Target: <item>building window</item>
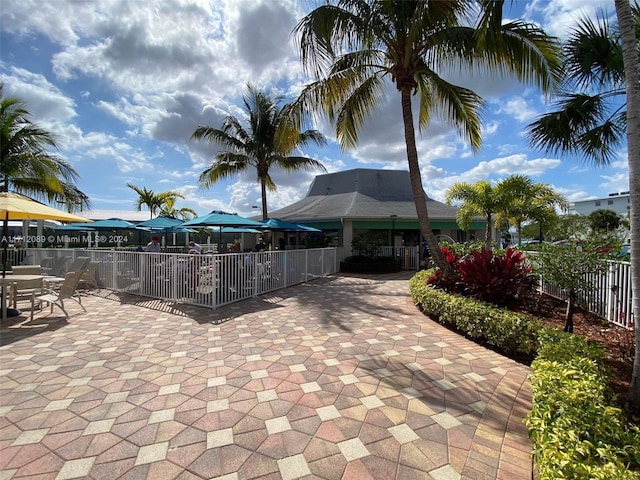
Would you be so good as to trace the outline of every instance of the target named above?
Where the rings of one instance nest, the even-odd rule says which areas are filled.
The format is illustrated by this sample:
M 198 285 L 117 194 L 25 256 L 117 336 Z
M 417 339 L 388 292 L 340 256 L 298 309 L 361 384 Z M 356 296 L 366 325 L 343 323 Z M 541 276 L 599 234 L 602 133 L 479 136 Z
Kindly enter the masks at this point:
M 599 201 L 595 201 L 595 206 L 597 207 L 601 205 L 601 202 Z
M 614 203 L 614 201 L 612 200 L 608 200 L 607 204 L 609 205 L 613 205 Z

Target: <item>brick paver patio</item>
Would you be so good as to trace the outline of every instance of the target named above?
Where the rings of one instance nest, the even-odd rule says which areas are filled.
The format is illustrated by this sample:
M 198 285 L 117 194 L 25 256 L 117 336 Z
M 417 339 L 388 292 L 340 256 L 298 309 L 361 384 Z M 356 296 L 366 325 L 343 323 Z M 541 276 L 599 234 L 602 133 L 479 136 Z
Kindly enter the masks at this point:
M 46 309 L 31 322 L 4 324 L 1 331 L 0 364 L 0 479 L 246 479 L 488 479 L 531 479 L 530 445 L 522 419 L 530 407 L 529 368 L 463 338 L 424 317 L 410 301 L 407 282 L 410 272 L 391 275 L 363 277 L 332 276 L 213 311 L 103 292 L 83 298 L 88 314 L 73 305 L 68 324 L 58 311 Z

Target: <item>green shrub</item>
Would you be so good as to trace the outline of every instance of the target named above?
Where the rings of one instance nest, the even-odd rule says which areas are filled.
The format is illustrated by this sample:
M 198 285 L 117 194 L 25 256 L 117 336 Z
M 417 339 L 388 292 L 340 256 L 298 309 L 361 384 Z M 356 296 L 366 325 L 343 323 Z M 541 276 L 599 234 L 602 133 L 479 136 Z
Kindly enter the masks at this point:
M 484 341 L 501 349 L 510 354 L 519 354 L 532 355 L 536 352 L 538 334 L 541 327 L 539 321 L 528 315 L 498 308 L 494 305 L 453 294 L 435 288 L 426 284 L 426 279 L 432 276 L 434 270 L 424 270 L 416 274 L 410 281 L 410 290 L 413 300 L 430 316 L 441 323 L 455 327 L 470 337 Z
M 531 381 L 533 396 L 532 409 L 526 419 L 541 480 L 574 479 L 640 479 L 640 429 L 632 425 L 626 425 L 621 409 L 611 406 L 614 399 L 608 387 L 608 373 L 601 363 L 604 353 L 602 346 L 590 344 L 581 337 L 561 332 L 556 329 L 544 329 L 540 339 L 541 344 L 538 356 L 532 365 L 534 372 Z

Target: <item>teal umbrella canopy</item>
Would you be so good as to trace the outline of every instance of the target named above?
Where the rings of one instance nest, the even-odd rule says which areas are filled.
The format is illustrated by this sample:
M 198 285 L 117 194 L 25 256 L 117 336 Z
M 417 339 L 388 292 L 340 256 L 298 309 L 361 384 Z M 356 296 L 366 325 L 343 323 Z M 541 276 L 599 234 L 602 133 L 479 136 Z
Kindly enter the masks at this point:
M 282 231 L 301 232 L 305 231 L 310 232 L 320 232 L 321 230 L 315 228 L 274 218 L 269 218 L 269 219 L 261 221 L 265 228 L 276 231 Z
M 223 227 L 222 229 L 222 233 L 253 233 L 258 234 L 262 233 L 262 231 L 254 228 L 244 227 Z
M 94 231 L 94 229 L 88 225 L 92 224 L 90 223 L 80 222 L 82 223 L 72 223 L 64 225 L 56 226 L 54 230 L 73 231 Z
M 144 228 L 150 230 L 162 230 L 173 227 L 180 226 L 183 224 L 183 220 L 170 216 L 162 215 L 152 219 L 137 223 L 136 226 L 138 228 Z
M 247 227 L 259 229 L 264 228 L 264 224 L 257 221 L 242 217 L 236 214 L 219 211 L 212 211 L 212 212 L 204 216 L 193 219 L 182 223 L 183 228 L 184 227 Z
M 182 225 L 184 221 L 171 216 L 162 215 L 136 224 L 136 228 L 139 229 L 149 231 L 161 231 L 165 233 L 194 233 L 195 230 L 187 228 Z
M 136 227 L 136 225 L 130 222 L 117 218 L 111 218 L 109 219 L 100 220 L 93 222 L 81 222 L 73 224 L 77 230 L 81 230 L 87 227 L 89 227 L 94 230 L 107 230 L 128 229 L 132 229 Z

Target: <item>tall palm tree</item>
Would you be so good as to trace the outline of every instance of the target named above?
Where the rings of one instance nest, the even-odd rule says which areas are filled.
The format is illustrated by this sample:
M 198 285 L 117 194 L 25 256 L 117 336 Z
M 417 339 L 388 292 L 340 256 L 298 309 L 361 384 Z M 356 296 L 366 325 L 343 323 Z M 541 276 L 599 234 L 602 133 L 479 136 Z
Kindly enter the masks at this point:
M 37 198 L 56 203 L 64 203 L 70 211 L 91 207 L 89 198 L 79 190 L 75 183 L 79 176 L 72 165 L 60 157 L 49 152 L 58 148 L 52 134 L 39 127 L 30 120 L 31 115 L 27 109 L 25 102 L 17 98 L 3 96 L 3 84 L 0 84 L 0 190 L 5 191 L 13 190 Z
M 163 207 L 169 199 L 184 198 L 184 196 L 178 192 L 170 191 L 156 193 L 145 187 L 141 188 L 131 183 L 127 183 L 127 186 L 133 190 L 138 194 L 135 204 L 137 211 L 142 211 L 142 206 L 146 206 L 149 210 L 150 214 L 150 218 L 153 218 Z
M 337 138 L 343 147 L 354 147 L 358 139 L 358 132 L 384 95 L 385 79 L 389 79 L 400 93 L 408 164 L 413 194 L 421 230 L 437 265 L 446 271 L 450 269 L 439 249 L 430 224 L 418 157 L 411 99 L 417 95 L 419 102 L 418 122 L 421 128 L 427 127 L 434 115 L 439 115 L 465 136 L 474 151 L 479 149 L 481 142 L 481 124 L 479 115 L 482 99 L 473 91 L 447 82 L 437 71 L 450 67 L 481 68 L 499 74 L 507 72 L 528 83 L 533 83 L 548 92 L 558 79 L 559 49 L 557 42 L 535 26 L 519 21 L 503 22 L 502 9 L 503 1 L 487 0 L 472 2 L 465 0 L 432 1 L 356 0 L 339 0 L 318 7 L 300 21 L 293 32 L 300 34 L 299 43 L 303 64 L 318 79 L 305 87 L 289 113 L 294 124 L 308 118 L 309 111 L 323 111 L 336 125 Z M 470 18 L 478 18 L 474 26 L 464 21 Z
M 164 215 L 184 220 L 188 220 L 197 216 L 197 214 L 192 208 L 184 207 L 179 209 L 175 206 L 177 198 L 173 197 L 166 199 L 164 203 L 160 209 L 160 215 Z
M 243 102 L 247 118 L 246 127 L 240 120 L 233 116 L 226 117 L 220 129 L 207 126 L 198 126 L 190 138 L 197 140 L 204 140 L 212 144 L 218 145 L 227 149 L 216 155 L 215 161 L 199 175 L 199 185 L 203 188 L 209 188 L 219 180 L 234 177 L 252 167 L 256 169 L 258 182 L 261 188 L 262 210 L 263 219 L 268 219 L 267 200 L 267 190 L 275 192 L 276 186 L 270 174 L 270 169 L 275 166 L 279 167 L 289 172 L 319 169 L 326 172 L 325 167 L 318 161 L 307 157 L 290 155 L 294 149 L 313 143 L 319 146 L 326 145 L 326 138 L 317 130 L 306 130 L 301 132 L 293 128 L 279 104 L 283 97 L 271 97 L 249 84 Z
M 547 112 L 528 125 L 526 135 L 531 146 L 556 154 L 571 154 L 580 156 L 586 161 L 597 166 L 607 166 L 617 154 L 624 141 L 627 128 L 627 107 L 625 85 L 625 71 L 619 31 L 616 25 L 611 25 L 608 17 L 600 12 L 596 20 L 586 17 L 580 18 L 564 46 L 566 80 L 553 111 Z M 640 30 L 640 10 L 636 4 L 633 14 L 635 29 Z
M 627 149 L 630 184 L 630 231 L 632 240 L 631 247 L 632 305 L 635 321 L 635 354 L 632 375 L 629 392 L 629 406 L 636 411 L 640 411 L 640 320 L 640 264 L 640 252 L 638 241 L 640 237 L 640 76 L 637 67 L 640 62 L 638 50 L 640 38 L 640 8 L 636 2 L 632 10 L 629 0 L 615 0 L 615 4 L 620 34 L 624 66 L 627 101 Z
M 549 224 L 551 220 L 558 216 L 555 211 L 557 206 L 564 211 L 568 210 L 569 204 L 566 198 L 557 192 L 550 186 L 546 184 L 533 182 L 529 177 L 522 175 L 513 175 L 499 182 L 495 188 L 501 210 L 496 215 L 496 222 L 503 223 L 508 222 L 516 228 L 518 236 L 518 245 L 521 245 L 523 223 L 528 220 L 535 221 L 542 225 Z
M 446 202 L 450 204 L 455 201 L 463 201 L 456 214 L 456 219 L 458 224 L 463 230 L 467 229 L 475 216 L 484 216 L 486 220 L 485 245 L 487 249 L 491 248 L 491 244 L 493 223 L 493 215 L 500 210 L 499 199 L 493 186 L 488 181 L 480 181 L 474 184 L 463 182 L 456 183 L 450 187 L 446 194 Z

